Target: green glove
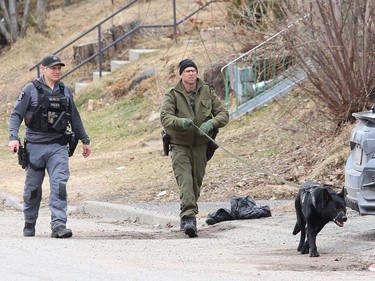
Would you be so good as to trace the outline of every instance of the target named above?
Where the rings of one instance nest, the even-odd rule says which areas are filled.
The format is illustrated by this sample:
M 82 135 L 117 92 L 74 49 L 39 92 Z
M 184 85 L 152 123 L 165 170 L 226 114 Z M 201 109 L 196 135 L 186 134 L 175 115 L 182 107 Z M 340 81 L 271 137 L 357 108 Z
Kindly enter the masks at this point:
M 207 134 L 213 130 L 214 128 L 213 122 L 210 120 L 207 121 L 201 124 L 200 129 L 198 132 L 199 135 L 204 135 L 204 133 Z
M 179 125 L 184 129 L 187 129 L 191 127 L 193 123 L 193 121 L 187 118 L 181 118 L 177 121 L 179 121 Z

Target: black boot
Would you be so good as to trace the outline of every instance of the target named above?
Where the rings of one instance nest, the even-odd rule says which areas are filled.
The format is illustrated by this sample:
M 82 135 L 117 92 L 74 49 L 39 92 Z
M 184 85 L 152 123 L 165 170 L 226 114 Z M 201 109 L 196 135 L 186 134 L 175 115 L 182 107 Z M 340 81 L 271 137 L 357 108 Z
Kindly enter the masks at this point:
M 185 226 L 186 224 L 187 218 L 184 217 L 180 219 L 180 231 L 184 231 Z
M 189 236 L 191 238 L 196 237 L 197 235 L 196 218 L 194 218 L 188 217 L 184 219 L 184 226 L 183 230 L 185 234 Z
M 53 230 L 51 236 L 53 238 L 68 238 L 72 237 L 72 233 L 71 229 L 68 229 L 64 226 L 59 226 L 54 229 Z
M 192 218 L 186 217 L 185 216 L 181 218 L 180 221 L 180 231 L 185 231 L 185 229 L 186 223 Z
M 31 237 L 35 236 L 35 223 L 27 223 L 26 221 L 23 231 L 23 236 L 27 237 Z

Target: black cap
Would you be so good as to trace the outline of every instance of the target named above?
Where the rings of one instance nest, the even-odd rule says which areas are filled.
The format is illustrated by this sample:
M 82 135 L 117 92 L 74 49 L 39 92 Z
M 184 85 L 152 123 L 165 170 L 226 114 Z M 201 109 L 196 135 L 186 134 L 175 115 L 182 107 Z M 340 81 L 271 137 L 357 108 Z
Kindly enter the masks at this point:
M 189 67 L 193 67 L 194 68 L 198 71 L 197 66 L 191 59 L 184 59 L 186 60 L 182 60 L 179 64 L 179 74 L 181 75 L 184 70 Z
M 46 67 L 51 67 L 57 65 L 65 66 L 65 65 L 58 57 L 54 55 L 49 55 L 51 56 L 47 56 L 44 58 L 43 59 L 41 64 Z

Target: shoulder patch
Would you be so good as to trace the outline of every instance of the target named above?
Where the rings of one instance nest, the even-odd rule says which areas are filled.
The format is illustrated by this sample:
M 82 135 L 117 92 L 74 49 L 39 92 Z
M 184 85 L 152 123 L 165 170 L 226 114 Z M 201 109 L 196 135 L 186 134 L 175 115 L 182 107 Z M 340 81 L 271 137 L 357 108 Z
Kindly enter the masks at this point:
M 25 96 L 25 92 L 22 91 L 19 95 L 17 101 L 21 101 L 24 97 Z

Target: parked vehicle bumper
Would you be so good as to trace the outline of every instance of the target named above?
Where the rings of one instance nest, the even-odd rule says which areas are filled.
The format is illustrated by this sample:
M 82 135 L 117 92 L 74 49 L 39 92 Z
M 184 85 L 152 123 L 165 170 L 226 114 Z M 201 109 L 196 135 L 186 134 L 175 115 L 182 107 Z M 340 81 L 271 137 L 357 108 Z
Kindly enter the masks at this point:
M 352 156 L 350 155 L 347 161 L 345 169 L 345 176 L 346 202 L 349 207 L 357 211 L 362 215 L 375 215 L 375 159 L 371 159 L 361 171 L 355 170 L 352 161 Z

